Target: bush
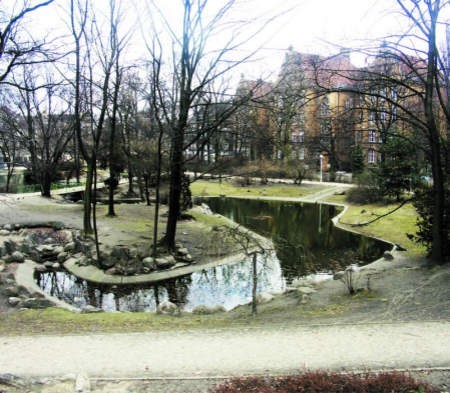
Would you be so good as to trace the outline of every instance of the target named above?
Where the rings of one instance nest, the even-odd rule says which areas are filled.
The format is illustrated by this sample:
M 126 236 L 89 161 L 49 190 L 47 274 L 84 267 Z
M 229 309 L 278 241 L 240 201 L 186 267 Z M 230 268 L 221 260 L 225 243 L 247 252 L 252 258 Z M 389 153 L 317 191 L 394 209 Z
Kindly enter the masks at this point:
M 381 202 L 383 199 L 379 192 L 377 188 L 369 186 L 358 186 L 347 191 L 346 197 L 346 201 L 353 204 L 369 204 L 379 202 Z
M 235 378 L 219 386 L 213 390 L 213 393 L 231 393 L 240 392 L 275 393 L 416 393 L 438 393 L 439 390 L 427 384 L 416 381 L 412 377 L 396 372 L 391 373 L 369 374 L 355 375 L 357 374 L 349 374 L 329 373 L 318 371 L 320 372 L 308 372 L 297 375 L 278 377 L 261 377 Z
M 258 160 L 260 161 L 253 161 L 249 162 L 245 165 L 235 169 L 232 173 L 236 176 L 249 177 L 260 177 L 263 184 L 267 183 L 269 178 L 277 178 L 294 180 L 296 184 L 300 184 L 307 174 L 307 172 L 301 161 L 296 160 L 284 161 Z

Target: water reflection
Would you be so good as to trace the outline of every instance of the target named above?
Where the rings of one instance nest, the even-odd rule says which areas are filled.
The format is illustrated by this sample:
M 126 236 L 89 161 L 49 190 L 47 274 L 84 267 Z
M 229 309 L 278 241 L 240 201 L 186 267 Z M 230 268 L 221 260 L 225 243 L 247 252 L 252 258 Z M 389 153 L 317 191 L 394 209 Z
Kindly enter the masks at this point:
M 280 261 L 283 275 L 288 282 L 297 277 L 304 276 L 320 271 L 339 270 L 353 263 L 363 264 L 372 261 L 377 258 L 386 250 L 390 248 L 389 244 L 342 230 L 333 226 L 332 219 L 338 212 L 338 208 L 332 205 L 289 203 L 284 202 L 227 198 L 211 198 L 205 201 L 214 212 L 224 215 L 264 236 L 270 237 L 274 242 L 277 257 Z
M 252 290 L 252 273 L 250 259 L 236 264 L 214 267 L 186 276 L 146 286 L 103 286 L 82 280 L 66 272 L 61 271 L 36 274 L 36 282 L 45 292 L 80 308 L 90 305 L 108 311 L 154 311 L 161 302 L 168 300 L 176 304 L 184 311 L 192 311 L 196 306 L 203 305 L 210 307 L 220 305 L 229 310 L 241 304 L 251 302 Z M 270 291 L 282 291 L 285 287 L 285 282 L 282 276 L 279 263 L 274 254 L 263 256 L 258 256 L 258 293 Z

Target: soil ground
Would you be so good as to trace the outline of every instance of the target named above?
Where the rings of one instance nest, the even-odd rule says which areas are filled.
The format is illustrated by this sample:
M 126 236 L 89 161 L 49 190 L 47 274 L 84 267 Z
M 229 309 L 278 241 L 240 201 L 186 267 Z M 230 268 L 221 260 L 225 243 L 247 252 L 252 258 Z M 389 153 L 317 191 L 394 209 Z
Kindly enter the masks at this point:
M 247 356 L 264 347 L 260 344 L 286 345 L 286 352 L 295 344 L 299 348 L 306 345 L 320 362 L 309 361 L 309 367 L 338 368 L 350 365 L 347 369 L 376 368 L 417 368 L 440 367 L 433 370 L 418 372 L 417 376 L 437 384 L 443 391 L 450 390 L 450 341 L 450 266 L 431 266 L 425 258 L 411 256 L 403 252 L 395 252 L 393 261 L 381 260 L 368 267 L 357 279 L 362 290 L 354 296 L 349 296 L 345 286 L 339 281 L 328 281 L 315 285 L 316 290 L 306 304 L 302 303 L 297 292 L 293 291 L 277 297 L 269 303 L 259 305 L 257 317 L 249 317 L 250 306 L 243 306 L 217 318 L 218 322 L 213 330 L 202 327 L 203 320 L 191 331 L 179 334 L 175 325 L 198 318 L 188 314 L 173 319 L 172 331 L 155 333 L 151 338 L 156 346 L 166 344 L 159 349 L 173 362 L 178 352 L 180 364 L 167 370 L 159 369 L 160 377 L 199 377 L 195 368 L 196 363 L 202 377 L 206 374 L 213 379 L 139 380 L 113 379 L 125 375 L 118 372 L 121 360 L 125 358 L 123 371 L 142 355 L 137 351 L 126 363 L 127 356 L 117 356 L 116 346 L 135 335 L 99 335 L 106 324 L 88 326 L 94 332 L 90 334 L 76 327 L 68 328 L 74 335 L 54 336 L 55 331 L 49 330 L 50 336 L 14 336 L 18 334 L 37 334 L 36 326 L 19 326 L 21 320 L 4 318 L 0 321 L 2 350 L 0 374 L 8 371 L 32 379 L 16 379 L 0 375 L 0 392 L 74 392 L 75 377 L 83 370 L 76 367 L 74 362 L 81 347 L 88 352 L 98 344 L 82 347 L 84 342 L 98 339 L 109 356 L 102 371 L 88 369 L 92 392 L 201 392 L 216 384 L 221 365 L 225 370 L 224 362 L 207 374 L 207 366 L 198 366 L 197 360 L 211 355 L 210 343 L 216 345 L 216 353 L 230 354 L 228 375 L 237 375 L 248 372 L 274 373 L 292 371 L 294 362 L 299 369 L 306 367 L 297 351 L 292 352 L 291 363 L 264 361 L 264 354 L 271 354 L 271 350 L 266 348 L 259 356 Z M 39 197 L 17 198 L 0 195 L 0 223 L 27 221 L 63 221 L 67 225 L 80 228 L 82 206 L 55 200 L 47 200 Z M 119 205 L 119 217 L 136 218 L 132 226 L 124 222 L 116 226 L 111 219 L 99 215 L 102 241 L 113 244 L 148 240 L 148 228 L 137 219 L 149 208 L 139 205 Z M 185 243 L 194 248 L 204 233 L 188 221 L 179 229 Z M 235 340 L 254 341 L 256 346 L 238 353 L 233 359 L 232 345 L 243 346 Z M 42 356 L 46 356 L 50 368 L 32 374 L 32 365 L 42 365 Z M 176 340 L 185 337 L 171 353 L 169 336 Z M 137 325 L 127 330 L 149 333 L 145 325 Z M 243 365 L 250 358 L 260 361 L 261 369 L 251 364 Z M 65 343 L 56 352 L 54 344 L 59 338 Z M 135 376 L 148 377 L 149 371 L 144 369 L 143 373 L 129 373 Z M 368 358 L 359 360 L 355 351 L 361 350 Z M 336 342 L 327 346 L 327 337 L 340 338 Z M 61 364 L 69 366 L 58 374 L 54 372 Z M 40 343 L 47 340 L 48 345 L 40 348 L 31 347 Z M 201 356 L 196 352 L 202 344 L 206 347 Z M 330 194 L 322 191 L 318 197 L 322 198 Z M 60 358 L 48 360 L 55 352 Z M 7 265 L 7 275 L 15 267 Z M 391 363 L 384 357 L 386 353 L 391 355 Z M 110 376 L 113 380 L 96 379 Z M 314 196 L 308 196 L 309 201 L 315 201 Z M 338 357 L 333 364 L 333 354 Z M 72 345 L 75 349 L 65 351 Z M 165 363 L 157 357 L 156 362 Z M 136 342 L 142 342 L 139 335 Z

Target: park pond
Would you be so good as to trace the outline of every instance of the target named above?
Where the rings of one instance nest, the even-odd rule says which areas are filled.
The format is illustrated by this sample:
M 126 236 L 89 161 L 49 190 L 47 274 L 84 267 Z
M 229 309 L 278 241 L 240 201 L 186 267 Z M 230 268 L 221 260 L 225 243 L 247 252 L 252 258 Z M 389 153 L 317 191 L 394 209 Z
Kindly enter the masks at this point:
M 230 198 L 211 198 L 206 201 L 213 212 L 221 214 L 265 237 L 272 239 L 275 248 L 257 257 L 257 292 L 261 293 L 282 291 L 296 278 L 308 276 L 315 280 L 330 278 L 332 273 L 352 264 L 364 264 L 379 258 L 384 251 L 391 248 L 390 244 L 336 228 L 331 221 L 340 208 L 331 205 Z M 109 311 L 155 311 L 158 304 L 167 300 L 176 304 L 184 311 L 191 311 L 199 305 L 211 307 L 220 306 L 228 310 L 251 301 L 253 283 L 252 278 L 253 274 L 251 257 L 237 263 L 208 268 L 188 275 L 143 286 L 101 285 L 88 282 L 63 271 L 36 273 L 36 281 L 45 292 L 80 308 L 90 305 Z

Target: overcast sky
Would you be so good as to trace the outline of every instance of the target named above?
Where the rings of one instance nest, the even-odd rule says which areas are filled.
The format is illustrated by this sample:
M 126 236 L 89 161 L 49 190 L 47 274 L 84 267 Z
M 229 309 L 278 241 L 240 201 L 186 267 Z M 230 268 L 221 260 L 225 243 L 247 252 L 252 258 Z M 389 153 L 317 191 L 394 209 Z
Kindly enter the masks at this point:
M 252 41 L 252 48 L 263 47 L 259 57 L 261 61 L 252 64 L 242 71 L 251 78 L 261 75 L 273 79 L 276 75 L 283 59 L 285 50 L 290 46 L 300 52 L 316 53 L 325 55 L 338 52 L 338 46 L 347 47 L 355 47 L 361 40 L 377 38 L 397 32 L 401 29 L 404 19 L 395 14 L 395 0 L 239 0 L 238 17 L 246 20 L 254 18 L 266 19 L 271 15 L 282 13 Z M 145 14 L 140 7 L 147 0 L 120 0 L 121 7 L 127 12 L 130 23 L 137 25 L 138 17 L 146 24 Z M 180 26 L 181 6 L 182 0 L 154 0 L 168 17 L 174 21 L 174 25 Z M 46 28 L 50 28 L 57 25 L 57 19 L 64 15 L 64 10 L 60 8 L 58 12 L 41 11 L 39 15 L 40 24 Z M 95 4 L 106 11 L 107 0 L 95 0 Z M 56 0 L 56 4 L 63 8 L 68 4 L 68 0 Z M 223 0 L 210 0 L 212 4 L 223 4 Z M 353 58 L 356 63 L 362 59 Z

